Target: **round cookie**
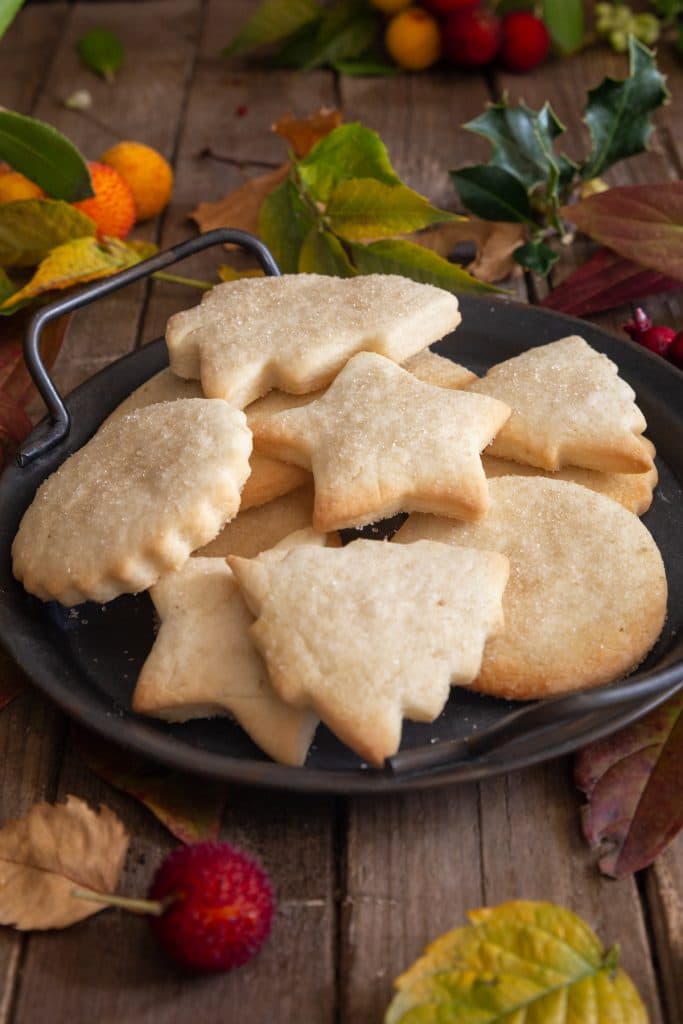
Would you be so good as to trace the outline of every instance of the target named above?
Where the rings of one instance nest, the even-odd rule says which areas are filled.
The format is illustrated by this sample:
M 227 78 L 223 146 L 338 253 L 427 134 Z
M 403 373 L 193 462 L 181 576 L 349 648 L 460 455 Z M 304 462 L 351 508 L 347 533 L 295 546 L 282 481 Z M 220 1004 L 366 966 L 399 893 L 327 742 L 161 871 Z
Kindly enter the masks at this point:
M 660 634 L 666 614 L 667 588 L 664 566 L 656 543 L 638 518 L 610 499 L 570 482 L 508 476 L 489 480 L 490 510 L 486 518 L 476 523 L 464 523 L 423 515 L 412 515 L 394 539 L 405 544 L 423 538 L 502 552 L 511 560 L 510 579 L 503 598 L 505 630 L 487 643 L 480 673 L 471 688 L 507 699 L 529 699 L 559 694 L 606 683 L 622 677 L 642 661 Z
M 164 572 L 180 568 L 193 550 L 209 542 L 240 507 L 240 491 L 248 475 L 251 438 L 244 415 L 221 400 L 190 399 L 152 405 L 106 424 L 91 440 L 42 484 L 23 518 L 12 548 L 14 574 L 27 590 L 46 601 L 56 599 L 68 607 L 89 599 L 104 603 L 123 593 L 142 591 L 156 582 Z

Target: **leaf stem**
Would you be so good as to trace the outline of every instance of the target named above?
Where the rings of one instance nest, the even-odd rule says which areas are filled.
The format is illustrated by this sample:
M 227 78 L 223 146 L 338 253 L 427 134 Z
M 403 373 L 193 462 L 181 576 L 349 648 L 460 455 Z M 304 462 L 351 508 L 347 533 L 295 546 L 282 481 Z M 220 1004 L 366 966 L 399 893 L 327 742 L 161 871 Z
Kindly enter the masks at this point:
M 196 279 L 168 273 L 161 271 L 157 271 L 151 275 L 154 279 L 178 284 L 199 289 L 203 291 L 211 290 L 214 286 L 212 282 Z

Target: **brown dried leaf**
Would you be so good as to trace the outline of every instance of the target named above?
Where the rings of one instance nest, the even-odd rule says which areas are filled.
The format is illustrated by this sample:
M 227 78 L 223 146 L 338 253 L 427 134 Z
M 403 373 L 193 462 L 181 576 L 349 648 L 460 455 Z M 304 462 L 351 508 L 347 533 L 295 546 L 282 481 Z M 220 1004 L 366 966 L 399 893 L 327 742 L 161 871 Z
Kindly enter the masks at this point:
M 252 233 L 258 233 L 258 213 L 265 198 L 279 185 L 284 181 L 289 172 L 289 163 L 285 163 L 278 168 L 248 181 L 239 188 L 218 201 L 201 203 L 189 215 L 203 232 L 222 227 L 234 228 Z
M 73 898 L 72 889 L 80 887 L 107 894 L 112 893 L 117 886 L 127 851 L 128 837 L 119 819 L 105 806 L 97 813 L 76 797 L 69 795 L 65 804 L 54 806 L 44 803 L 35 804 L 24 818 L 9 822 L 0 831 L 0 923 L 13 926 L 21 930 L 63 928 L 91 916 L 103 909 L 102 905 Z
M 317 142 L 342 123 L 343 117 L 341 111 L 333 108 L 321 108 L 304 118 L 295 118 L 290 111 L 281 116 L 271 127 L 273 132 L 279 135 L 289 143 L 297 158 L 302 158 L 306 156 Z
M 90 770 L 103 780 L 140 801 L 180 842 L 189 843 L 218 838 L 227 797 L 227 788 L 221 783 L 198 779 L 164 767 L 121 749 L 79 729 L 75 731 L 75 740 L 78 751 Z
M 473 241 L 477 249 L 475 260 L 465 268 L 479 280 L 489 283 L 494 283 L 522 273 L 522 269 L 512 256 L 513 252 L 525 242 L 524 228 L 522 224 L 484 221 L 477 218 L 471 218 L 467 220 L 451 222 L 411 236 L 410 240 L 431 249 L 446 259 L 457 244 L 464 241 Z

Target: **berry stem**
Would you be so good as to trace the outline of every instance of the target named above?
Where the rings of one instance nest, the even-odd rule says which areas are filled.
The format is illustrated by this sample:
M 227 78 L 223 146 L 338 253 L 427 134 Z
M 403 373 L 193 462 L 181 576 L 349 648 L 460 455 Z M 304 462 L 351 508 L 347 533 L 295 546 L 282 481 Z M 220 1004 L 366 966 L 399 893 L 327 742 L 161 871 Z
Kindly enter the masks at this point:
M 161 901 L 156 901 L 123 897 L 80 888 L 71 889 L 71 895 L 75 898 L 121 908 L 135 913 L 160 917 L 174 900 L 176 896 L 171 896 Z

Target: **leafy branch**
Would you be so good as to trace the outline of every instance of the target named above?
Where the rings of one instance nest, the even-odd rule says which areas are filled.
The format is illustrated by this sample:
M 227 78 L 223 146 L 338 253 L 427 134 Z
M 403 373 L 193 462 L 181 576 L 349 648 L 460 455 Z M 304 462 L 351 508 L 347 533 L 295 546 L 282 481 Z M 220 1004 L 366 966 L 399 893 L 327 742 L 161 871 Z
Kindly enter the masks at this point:
M 491 104 L 484 113 L 463 127 L 490 140 L 493 151 L 488 163 L 451 171 L 451 176 L 465 207 L 482 219 L 523 223 L 529 239 L 515 251 L 515 258 L 524 268 L 546 275 L 559 256 L 547 241 L 567 235 L 562 210 L 576 195 L 605 187 L 598 179 L 616 162 L 645 150 L 652 130 L 651 114 L 669 98 L 664 77 L 657 69 L 653 53 L 635 38 L 629 37 L 630 71 L 624 80 L 605 78 L 600 85 L 589 91 L 584 116 L 591 138 L 591 150 L 578 164 L 555 150 L 555 140 L 566 130 L 548 103 L 536 112 L 521 102 L 512 108 L 505 97 L 499 104 Z
M 436 208 L 425 198 L 402 183 L 392 167 L 384 144 L 376 133 L 357 123 L 337 127 L 318 142 L 304 158 L 298 158 L 291 152 L 288 177 L 265 198 L 259 212 L 258 231 L 285 273 L 312 272 L 349 277 L 357 274 L 378 272 L 399 274 L 451 290 L 489 291 L 493 289 L 432 251 L 395 236 L 414 232 L 435 224 L 459 219 L 453 214 Z

